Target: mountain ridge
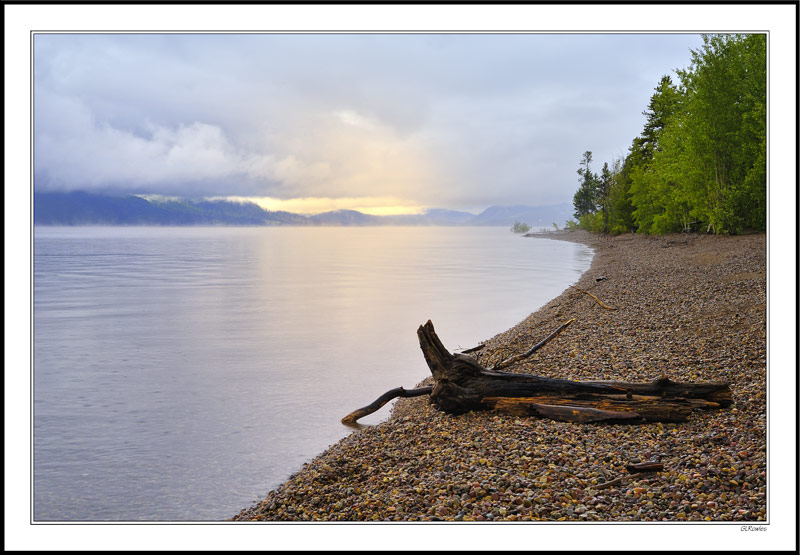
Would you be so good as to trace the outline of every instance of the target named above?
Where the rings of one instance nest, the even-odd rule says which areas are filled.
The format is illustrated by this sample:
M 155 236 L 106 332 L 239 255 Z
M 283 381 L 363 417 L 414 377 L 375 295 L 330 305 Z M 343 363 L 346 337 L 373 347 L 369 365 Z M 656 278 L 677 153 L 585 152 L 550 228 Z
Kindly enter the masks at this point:
M 518 221 L 536 227 L 549 227 L 555 222 L 563 222 L 572 216 L 572 206 L 567 203 L 543 206 L 514 205 L 510 206 L 493 205 L 478 214 L 450 209 L 434 208 L 420 214 L 391 215 L 381 216 L 366 214 L 353 210 L 335 210 L 312 215 L 303 215 L 290 212 L 266 210 L 251 202 L 180 198 L 176 197 L 146 198 L 135 195 L 116 196 L 75 191 L 34 193 L 34 225 L 157 225 L 174 226 L 197 225 L 291 225 L 314 226 L 436 225 L 453 226 L 509 226 Z

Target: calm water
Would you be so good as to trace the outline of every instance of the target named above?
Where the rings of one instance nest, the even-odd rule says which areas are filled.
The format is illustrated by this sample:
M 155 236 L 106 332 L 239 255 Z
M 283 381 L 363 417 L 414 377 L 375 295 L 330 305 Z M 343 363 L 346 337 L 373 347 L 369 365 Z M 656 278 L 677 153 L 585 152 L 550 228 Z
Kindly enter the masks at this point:
M 448 349 L 469 348 L 516 324 L 577 280 L 590 264 L 592 250 L 573 243 L 517 237 L 505 228 L 129 228 L 93 227 L 89 228 L 36 228 L 34 250 L 34 519 L 39 520 L 223 520 L 265 496 L 309 460 L 352 431 L 338 419 L 396 386 L 412 387 L 429 374 L 417 342 L 416 328 L 430 318 Z M 374 425 L 389 416 L 390 404 L 360 422 Z

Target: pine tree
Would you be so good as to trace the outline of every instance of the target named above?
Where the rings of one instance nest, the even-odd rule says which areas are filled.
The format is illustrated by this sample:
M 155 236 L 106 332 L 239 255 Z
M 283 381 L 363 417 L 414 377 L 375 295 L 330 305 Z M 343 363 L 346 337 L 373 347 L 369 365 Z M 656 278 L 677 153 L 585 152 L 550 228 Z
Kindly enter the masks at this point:
M 592 151 L 586 151 L 583 156 L 580 162 L 580 168 L 576 171 L 581 177 L 581 184 L 573 199 L 576 219 L 580 220 L 582 216 L 593 214 L 597 211 L 597 177 L 591 172 L 590 165 L 592 161 Z
M 607 233 L 609 229 L 608 223 L 609 211 L 609 199 L 613 182 L 613 176 L 610 170 L 607 162 L 605 162 L 601 171 L 600 176 L 596 183 L 596 187 L 598 202 L 602 215 L 602 232 Z

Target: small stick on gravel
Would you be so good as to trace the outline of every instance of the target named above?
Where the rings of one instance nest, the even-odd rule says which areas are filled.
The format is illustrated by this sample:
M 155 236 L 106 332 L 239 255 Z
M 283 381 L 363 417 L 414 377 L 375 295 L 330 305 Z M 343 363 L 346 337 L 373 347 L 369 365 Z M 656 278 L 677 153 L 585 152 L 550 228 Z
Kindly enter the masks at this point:
M 644 462 L 646 463 L 631 464 L 626 466 L 626 470 L 630 473 L 654 472 L 663 471 L 663 464 L 654 462 Z
M 663 463 L 647 462 L 626 465 L 626 469 L 630 474 L 618 476 L 617 478 L 604 483 L 593 486 L 596 489 L 604 489 L 633 478 L 639 478 L 633 474 L 642 473 L 647 473 L 663 471 Z
M 609 306 L 604 303 L 597 297 L 591 293 L 585 290 L 575 286 L 571 284 L 570 288 L 571 287 L 595 299 L 598 304 L 602 307 L 609 310 L 618 310 L 617 308 Z
M 543 340 L 532 347 L 526 352 L 512 357 L 495 365 L 492 369 L 494 371 L 510 366 L 532 355 L 532 354 L 558 335 L 570 324 L 575 321 L 574 317 L 563 324 L 547 337 Z
M 607 482 L 593 486 L 592 487 L 597 490 L 601 489 L 605 489 L 610 487 L 618 483 L 629 480 L 634 477 L 631 475 L 622 475 Z

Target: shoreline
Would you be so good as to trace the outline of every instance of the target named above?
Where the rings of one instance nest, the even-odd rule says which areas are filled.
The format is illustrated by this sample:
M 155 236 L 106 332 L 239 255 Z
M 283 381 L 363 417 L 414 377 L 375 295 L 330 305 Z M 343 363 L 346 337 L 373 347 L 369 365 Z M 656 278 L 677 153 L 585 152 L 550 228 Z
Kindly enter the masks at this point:
M 700 235 L 600 236 L 581 231 L 560 231 L 525 235 L 583 243 L 594 250 L 593 262 L 576 284 L 619 310 L 609 311 L 570 287 L 515 326 L 485 341 L 485 347 L 475 354 L 482 364 L 525 350 L 570 318 L 577 318 L 570 328 L 532 357 L 507 370 L 577 380 L 651 381 L 663 374 L 677 381 L 730 381 L 735 405 L 728 409 L 694 412 L 688 422 L 630 425 L 565 423 L 484 411 L 455 416 L 433 410 L 425 397 L 396 400 L 387 419 L 374 426 L 363 426 L 318 455 L 263 500 L 230 518 L 235 521 L 442 521 L 766 521 L 766 235 L 726 237 Z M 657 460 L 665 466 L 661 473 L 633 475 L 613 487 L 602 485 L 626 474 L 626 464 Z M 431 376 L 416 387 L 432 384 Z

